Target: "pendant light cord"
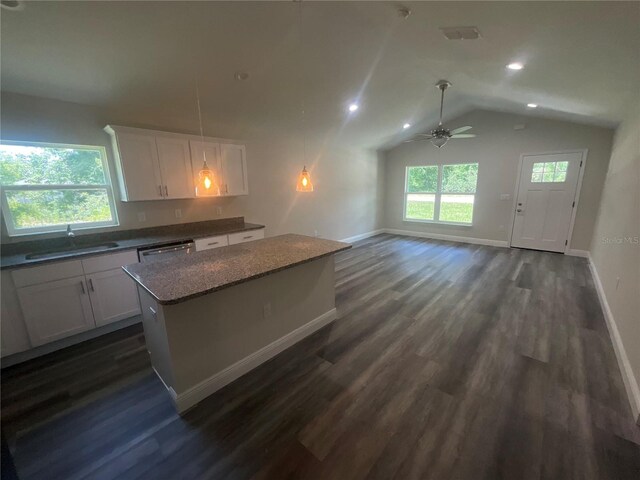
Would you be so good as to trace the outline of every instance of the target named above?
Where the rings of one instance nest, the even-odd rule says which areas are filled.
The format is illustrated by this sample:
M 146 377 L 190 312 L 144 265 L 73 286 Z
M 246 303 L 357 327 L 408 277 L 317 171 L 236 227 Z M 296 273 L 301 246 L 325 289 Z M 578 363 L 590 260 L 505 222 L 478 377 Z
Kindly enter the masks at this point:
M 306 126 L 305 103 L 305 86 L 304 70 L 303 66 L 304 64 L 303 41 L 302 42 L 303 37 L 302 26 L 303 22 L 302 11 L 302 0 L 297 0 L 298 4 L 299 30 L 299 58 L 300 70 L 302 78 L 301 87 L 301 117 L 302 132 L 303 154 L 303 163 L 306 163 Z
M 204 165 L 203 164 L 203 169 L 208 168 L 206 157 L 206 150 L 204 147 L 203 125 L 202 120 L 201 109 L 199 89 L 199 84 L 197 76 L 196 79 L 196 87 L 197 103 L 199 123 L 201 141 L 202 145 Z

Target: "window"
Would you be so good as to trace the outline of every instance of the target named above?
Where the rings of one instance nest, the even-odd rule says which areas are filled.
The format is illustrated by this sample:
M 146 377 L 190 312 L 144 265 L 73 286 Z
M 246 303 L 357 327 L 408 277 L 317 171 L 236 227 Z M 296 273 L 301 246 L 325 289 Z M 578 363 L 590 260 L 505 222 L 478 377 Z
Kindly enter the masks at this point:
M 565 182 L 567 173 L 568 163 L 567 161 L 562 161 L 558 162 L 534 162 L 531 180 L 532 183 L 551 182 Z
M 455 164 L 435 166 L 423 166 L 407 167 L 406 174 L 404 220 L 419 221 L 461 224 L 472 224 L 473 210 L 477 182 L 478 164 L 473 164 Z
M 64 230 L 69 223 L 75 228 L 86 228 L 117 225 L 117 216 L 104 148 L 100 147 L 48 144 L 4 142 L 0 145 L 0 179 L 2 208 L 9 235 L 20 235 Z

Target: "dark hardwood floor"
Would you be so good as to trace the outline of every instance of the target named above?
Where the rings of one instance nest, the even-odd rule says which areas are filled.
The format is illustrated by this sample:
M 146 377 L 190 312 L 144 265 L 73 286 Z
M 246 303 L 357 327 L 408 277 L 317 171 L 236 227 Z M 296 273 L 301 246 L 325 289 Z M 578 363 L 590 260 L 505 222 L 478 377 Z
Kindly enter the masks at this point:
M 634 423 L 586 259 L 546 253 L 381 235 L 357 243 L 354 249 L 339 255 L 336 262 L 338 320 L 200 403 L 182 418 L 175 413 L 166 392 L 151 370 L 139 325 L 2 371 L 2 425 L 22 480 L 27 479 L 359 479 L 559 479 L 640 479 L 640 429 Z

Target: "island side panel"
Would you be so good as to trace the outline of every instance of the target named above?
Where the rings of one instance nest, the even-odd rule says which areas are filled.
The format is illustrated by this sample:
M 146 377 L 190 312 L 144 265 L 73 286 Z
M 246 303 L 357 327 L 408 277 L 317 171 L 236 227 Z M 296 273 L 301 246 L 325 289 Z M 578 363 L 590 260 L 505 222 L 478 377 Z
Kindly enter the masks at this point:
M 328 256 L 260 278 L 177 304 L 162 306 L 175 382 L 173 386 L 178 397 L 176 404 L 179 411 L 186 409 L 238 377 L 335 319 L 335 277 L 333 256 Z
M 138 289 L 142 313 L 146 347 L 150 355 L 153 367 L 156 372 L 167 388 L 175 401 L 174 379 L 169 349 L 166 332 L 164 314 L 162 308 L 146 290 L 139 286 Z

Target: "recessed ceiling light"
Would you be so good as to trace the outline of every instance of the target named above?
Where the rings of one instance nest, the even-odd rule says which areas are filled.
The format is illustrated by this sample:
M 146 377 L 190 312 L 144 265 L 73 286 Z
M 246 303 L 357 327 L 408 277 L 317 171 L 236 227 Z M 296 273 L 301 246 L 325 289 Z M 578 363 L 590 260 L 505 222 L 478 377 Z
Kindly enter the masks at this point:
M 407 123 L 406 122 L 403 126 L 403 129 L 407 129 L 411 127 L 411 124 Z
M 507 68 L 511 70 L 522 70 L 524 67 L 525 66 L 521 63 L 519 62 L 515 62 L 507 65 Z
M 533 103 L 528 103 L 527 106 L 529 108 L 537 108 L 538 106 L 537 104 Z
M 358 110 L 359 106 L 358 104 L 353 103 L 349 105 L 348 109 L 350 112 L 354 112 Z

